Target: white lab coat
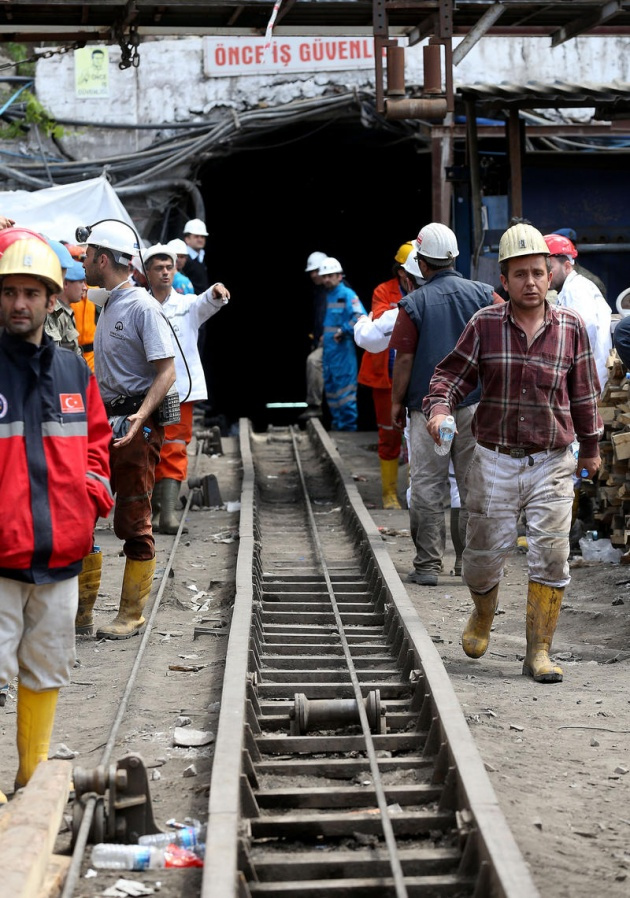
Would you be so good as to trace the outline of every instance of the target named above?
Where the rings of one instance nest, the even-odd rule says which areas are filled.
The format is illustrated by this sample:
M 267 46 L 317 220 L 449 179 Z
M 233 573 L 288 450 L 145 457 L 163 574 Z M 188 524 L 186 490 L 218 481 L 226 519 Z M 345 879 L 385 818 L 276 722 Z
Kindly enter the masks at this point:
M 577 312 L 583 320 L 586 327 L 595 361 L 602 392 L 608 378 L 607 360 L 612 345 L 611 330 L 611 308 L 595 284 L 584 276 L 572 271 L 567 277 L 561 290 L 558 295 L 558 305 L 570 308 Z

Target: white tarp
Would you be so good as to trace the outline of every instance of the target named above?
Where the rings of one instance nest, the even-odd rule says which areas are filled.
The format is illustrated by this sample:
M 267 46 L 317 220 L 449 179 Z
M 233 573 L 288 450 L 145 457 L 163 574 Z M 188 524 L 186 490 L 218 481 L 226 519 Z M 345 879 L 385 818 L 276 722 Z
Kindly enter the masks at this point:
M 105 176 L 66 185 L 60 185 L 33 191 L 20 190 L 0 192 L 0 214 L 15 220 L 16 225 L 32 229 L 52 239 L 61 240 L 72 243 L 76 242 L 75 231 L 78 226 L 91 225 L 100 220 L 110 218 L 124 221 L 133 226 L 133 221 Z

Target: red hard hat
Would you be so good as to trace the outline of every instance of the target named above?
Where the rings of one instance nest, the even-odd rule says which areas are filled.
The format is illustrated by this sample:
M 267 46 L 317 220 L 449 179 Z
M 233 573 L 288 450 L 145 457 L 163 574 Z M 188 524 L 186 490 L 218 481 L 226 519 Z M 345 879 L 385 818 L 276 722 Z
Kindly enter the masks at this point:
M 31 238 L 36 238 L 44 242 L 46 242 L 42 235 L 26 228 L 14 226 L 0 230 L 0 256 L 4 253 L 9 246 L 17 240 Z
M 571 240 L 564 236 L 556 234 L 550 234 L 543 236 L 551 255 L 564 255 L 574 259 L 578 256 L 577 250 Z

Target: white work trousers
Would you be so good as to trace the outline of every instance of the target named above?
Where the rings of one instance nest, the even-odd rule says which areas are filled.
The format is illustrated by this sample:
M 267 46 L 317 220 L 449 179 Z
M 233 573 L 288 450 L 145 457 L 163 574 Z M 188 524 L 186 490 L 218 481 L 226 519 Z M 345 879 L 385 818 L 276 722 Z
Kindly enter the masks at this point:
M 503 577 L 505 559 L 517 542 L 517 521 L 522 510 L 526 511 L 528 549 L 527 558 L 529 579 L 542 584 L 562 588 L 569 584 L 569 535 L 574 494 L 572 477 L 577 463 L 570 447 L 540 452 L 518 459 L 477 445 L 466 478 L 466 506 L 469 513 L 463 561 L 463 579 L 471 590 L 477 593 L 485 593 L 494 587 Z
M 313 407 L 320 408 L 322 404 L 324 388 L 323 379 L 323 350 L 322 345 L 320 345 L 308 354 L 306 361 L 306 381 L 307 385 L 306 396 L 306 402 L 309 407 Z
M 24 686 L 35 692 L 59 688 L 68 685 L 75 660 L 75 620 L 78 604 L 78 576 L 56 583 L 37 584 L 21 582 L 7 578 L 0 578 L 0 618 L 2 622 L 2 638 L 0 642 L 0 685 L 8 684 L 17 675 Z
M 440 572 L 446 537 L 445 518 L 445 501 L 449 488 L 449 463 L 453 466 L 461 498 L 460 534 L 463 542 L 466 525 L 466 498 L 465 475 L 471 462 L 476 444 L 471 432 L 471 423 L 477 404 L 456 409 L 454 413 L 457 429 L 450 453 L 445 456 L 438 455 L 434 449 L 435 443 L 427 431 L 425 414 L 418 410 L 410 410 L 409 420 L 410 448 L 409 454 L 410 472 L 410 493 L 409 497 L 410 529 L 416 552 L 414 567 L 416 571 Z

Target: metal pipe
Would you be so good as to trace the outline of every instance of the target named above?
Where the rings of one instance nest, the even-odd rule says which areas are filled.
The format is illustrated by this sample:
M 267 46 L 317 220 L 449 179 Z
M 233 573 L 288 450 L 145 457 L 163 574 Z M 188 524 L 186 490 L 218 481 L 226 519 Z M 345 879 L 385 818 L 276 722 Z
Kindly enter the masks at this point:
M 397 46 L 389 45 L 386 50 L 387 68 L 387 95 L 390 97 L 401 96 L 405 96 L 405 55 L 404 48 Z
M 428 44 L 423 49 L 423 71 L 424 77 L 423 94 L 442 94 L 441 66 L 441 44 Z
M 578 252 L 590 253 L 605 252 L 630 252 L 630 243 L 581 243 L 576 245 Z
M 390 120 L 401 119 L 422 119 L 429 120 L 434 119 L 441 120 L 447 115 L 447 98 L 408 98 L 406 99 L 388 99 L 385 103 L 385 117 Z

